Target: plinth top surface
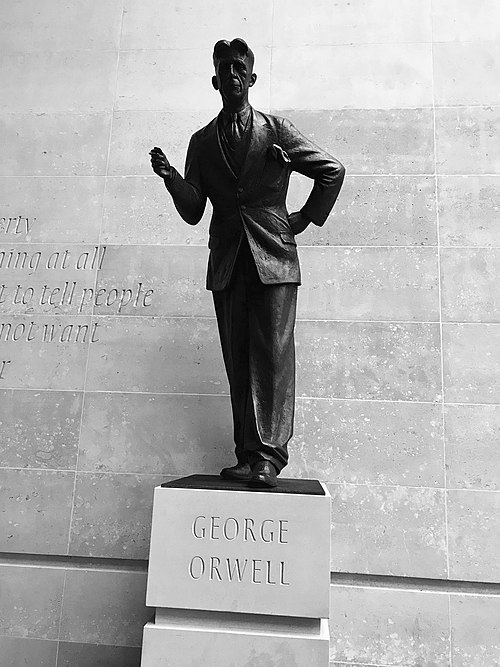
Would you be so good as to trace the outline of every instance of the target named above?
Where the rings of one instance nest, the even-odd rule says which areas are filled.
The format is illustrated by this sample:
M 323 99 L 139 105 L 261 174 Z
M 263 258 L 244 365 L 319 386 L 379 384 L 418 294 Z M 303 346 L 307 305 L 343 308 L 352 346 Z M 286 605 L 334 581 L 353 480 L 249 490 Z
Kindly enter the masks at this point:
M 278 478 L 278 486 L 273 488 L 250 487 L 244 482 L 226 480 L 216 475 L 193 474 L 189 476 L 170 481 L 162 484 L 161 488 L 176 488 L 231 491 L 241 491 L 259 493 L 264 493 L 304 495 L 325 495 L 324 489 L 318 480 L 310 479 Z

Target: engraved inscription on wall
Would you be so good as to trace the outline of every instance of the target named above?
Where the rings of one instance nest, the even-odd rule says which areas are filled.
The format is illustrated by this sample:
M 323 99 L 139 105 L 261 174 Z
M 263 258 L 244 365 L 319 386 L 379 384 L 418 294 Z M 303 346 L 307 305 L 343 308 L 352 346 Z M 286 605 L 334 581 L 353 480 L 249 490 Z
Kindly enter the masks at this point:
M 0 218 L 0 386 L 9 386 L 8 378 L 14 364 L 22 363 L 22 355 L 9 353 L 14 349 L 12 344 L 28 344 L 37 346 L 41 349 L 48 345 L 88 345 L 99 341 L 100 317 L 106 314 L 117 315 L 146 313 L 152 302 L 155 290 L 147 288 L 140 280 L 126 284 L 103 284 L 99 279 L 99 273 L 105 265 L 108 249 L 106 245 L 35 243 L 28 242 L 37 223 L 36 217 L 19 215 Z M 95 308 L 99 308 L 99 315 L 95 315 Z

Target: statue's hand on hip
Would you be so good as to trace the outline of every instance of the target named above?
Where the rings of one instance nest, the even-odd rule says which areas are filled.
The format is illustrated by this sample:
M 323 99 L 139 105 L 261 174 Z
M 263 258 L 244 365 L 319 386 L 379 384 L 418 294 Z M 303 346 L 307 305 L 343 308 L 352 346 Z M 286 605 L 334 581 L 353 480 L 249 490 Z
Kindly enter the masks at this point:
M 288 217 L 289 223 L 292 230 L 295 235 L 300 233 L 304 231 L 310 223 L 311 221 L 304 216 L 301 211 L 291 213 Z
M 171 166 L 167 158 L 160 147 L 155 147 L 150 151 L 152 170 L 159 176 L 164 179 L 170 179 L 171 175 Z

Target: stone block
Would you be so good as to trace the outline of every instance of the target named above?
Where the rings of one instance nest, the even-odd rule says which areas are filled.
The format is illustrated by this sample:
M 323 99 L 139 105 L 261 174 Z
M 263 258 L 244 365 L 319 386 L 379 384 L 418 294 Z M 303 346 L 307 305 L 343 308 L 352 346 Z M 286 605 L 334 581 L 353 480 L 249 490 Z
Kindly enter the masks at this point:
M 142 659 L 142 667 L 189 667 L 196 664 L 215 665 L 219 667 L 233 667 L 236 663 L 242 667 L 257 665 L 261 667 L 272 667 L 276 665 L 322 667 L 328 665 L 328 628 L 326 619 L 318 620 L 318 629 L 313 631 L 303 624 L 294 623 L 288 618 L 284 618 L 285 623 L 278 624 L 269 616 L 256 627 L 256 622 L 245 614 L 243 619 L 231 620 L 236 614 L 226 614 L 213 620 L 209 617 L 195 620 L 189 617 L 177 618 L 158 611 L 155 623 L 149 623 L 145 626 Z
M 480 403 L 500 403 L 500 328 L 494 324 L 443 324 L 443 346 L 444 384 L 445 398 L 447 402 Z
M 473 175 L 465 176 L 450 176 L 438 177 L 439 217 L 439 222 L 441 246 L 465 246 L 500 247 L 500 227 L 498 223 L 498 201 L 500 197 L 500 176 Z
M 343 186 L 340 196 L 329 218 L 323 227 L 311 225 L 296 239 L 300 245 L 327 246 L 335 245 L 356 246 L 428 246 L 437 244 L 434 177 L 421 176 L 370 176 L 362 175 L 352 176 L 348 174 Z M 299 210 L 304 204 L 312 188 L 312 181 L 295 173 L 291 180 L 287 205 L 289 211 Z M 348 161 L 350 157 L 342 157 Z
M 31 243 L 97 243 L 102 214 L 104 179 L 100 177 L 46 178 L 31 177 L 17 178 L 0 178 L 0 231 L 5 234 L 4 241 L 12 243 L 16 242 Z
M 92 313 L 92 303 L 84 297 L 94 289 L 97 268 L 103 263 L 107 249 L 94 245 L 12 243 L 3 247 L 0 253 L 0 267 L 4 272 L 2 281 L 4 281 L 0 302 L 0 314 L 30 315 L 86 315 Z
M 76 464 L 83 397 L 83 393 L 50 391 L 37 392 L 20 390 L 0 390 L 0 420 L 2 431 L 0 446 L 0 466 L 19 468 L 29 468 L 74 469 Z
M 85 316 L 43 316 L 39 315 L 25 316 L 2 315 L 0 322 L 0 338 L 2 342 L 2 354 L 5 366 L 0 359 L 0 365 L 5 388 L 38 389 L 83 390 L 85 369 L 90 341 L 97 336 L 98 323 Z
M 450 626 L 447 594 L 390 589 L 332 586 L 331 602 L 332 612 L 330 622 L 331 641 L 330 646 L 330 659 L 334 661 L 345 661 L 349 664 L 365 663 L 380 665 L 399 665 L 404 666 L 431 665 L 435 667 L 449 667 L 450 645 Z
M 157 474 L 170 475 L 186 475 L 194 470 L 209 474 L 216 474 L 231 461 L 234 447 L 232 435 L 231 408 L 228 396 L 186 395 L 166 395 L 156 394 L 87 392 L 85 401 L 80 442 L 79 469 L 83 471 Z
M 498 444 L 500 440 L 500 405 L 447 405 L 445 411 L 446 457 L 448 486 L 452 488 L 468 488 L 482 490 L 493 490 L 500 491 L 500 461 L 498 455 Z
M 151 617 L 152 611 L 144 606 L 146 582 L 146 573 L 133 571 L 96 570 L 74 569 L 67 572 L 60 632 L 60 640 L 69 642 L 139 647 L 141 643 L 142 629 L 147 620 Z
M 468 41 L 464 43 L 454 42 L 442 42 L 436 41 L 433 46 L 435 96 L 436 104 L 443 105 L 499 105 L 500 99 L 497 82 L 500 77 L 500 47 L 497 41 L 486 42 Z M 489 17 L 488 23 L 492 21 L 494 17 Z
M 23 0 L 12 4 L 3 19 L 2 41 L 0 52 L 28 52 L 80 51 L 88 48 L 97 51 L 117 49 L 119 44 L 119 37 L 122 9 L 121 0 L 111 0 L 98 5 L 91 3 L 68 3 L 64 0 L 53 0 L 49 3 L 41 3 L 36 0 Z
M 2 594 L 2 603 L 0 607 L 0 632 L 2 636 L 33 638 L 48 640 L 58 639 L 58 633 L 65 573 L 63 569 L 22 566 L 4 562 L 0 568 L 0 583 Z M 13 643 L 7 646 L 7 654 L 14 649 Z M 25 644 L 26 656 L 33 649 Z M 2 652 L 2 661 L 6 655 Z
M 431 109 L 351 109 L 314 111 L 302 110 L 288 110 L 282 106 L 275 113 L 290 119 L 302 133 L 336 157 L 345 165 L 347 172 L 347 180 L 354 174 L 430 174 L 434 172 L 434 155 L 433 118 Z
M 437 250 L 430 248 L 314 248 L 301 249 L 303 285 L 300 289 L 298 303 L 298 317 L 305 319 L 329 319 L 342 320 L 439 321 Z
M 376 0 L 361 0 L 355 3 L 344 0 L 337 2 L 333 9 L 329 0 L 317 0 L 306 9 L 300 0 L 277 0 L 275 7 L 275 15 L 280 18 L 274 22 L 273 43 L 278 46 L 319 45 L 385 44 L 411 42 L 431 42 L 431 17 L 429 0 L 425 0 L 417 5 L 411 0 L 386 0 L 383 13 Z
M 16 113 L 0 114 L 0 134 L 3 150 L 3 157 L 0 169 L 0 176 L 72 176 L 105 175 L 111 115 L 107 113 L 92 114 L 54 113 L 46 114 Z
M 457 108 L 436 108 L 436 147 L 437 161 L 436 168 L 439 174 L 495 174 L 500 173 L 500 154 L 498 150 L 498 137 L 500 133 L 500 109 L 496 107 L 461 107 Z
M 454 667 L 483 667 L 487 665 L 493 665 L 498 661 L 500 654 L 500 601 L 498 596 L 488 596 L 459 595 L 450 597 L 451 605 L 450 609 L 451 615 L 452 649 L 451 653 Z
M 0 505 L 3 509 L 0 519 L 1 551 L 20 553 L 63 554 L 67 552 L 72 500 L 75 475 L 68 471 L 50 471 L 7 469 L 0 469 Z
M 299 399 L 296 404 L 295 431 L 290 447 L 290 463 L 286 470 L 291 477 L 317 477 L 323 481 L 371 485 L 434 486 L 442 487 L 444 483 L 444 471 L 442 441 L 442 410 L 441 405 L 403 402 L 358 401 L 319 399 Z
M 256 491 L 236 482 L 223 482 L 219 477 L 199 476 L 189 477 L 155 489 L 148 577 L 147 605 L 179 609 L 236 612 L 243 614 L 267 614 L 318 619 L 328 617 L 330 539 L 329 535 L 330 499 L 328 492 L 317 482 L 310 482 L 308 486 L 292 480 L 280 480 L 278 488 L 268 491 Z
M 32 112 L 41 113 L 74 112 L 95 112 L 111 110 L 114 99 L 114 86 L 116 78 L 117 54 L 112 52 L 86 50 L 88 51 L 25 53 L 7 54 L 0 57 L 0 61 L 4 75 L 4 89 L 0 106 L 0 112 Z
M 256 65 L 260 64 L 260 51 L 258 47 L 272 44 L 272 6 L 265 0 L 255 0 L 249 12 L 247 6 L 239 2 L 229 5 L 223 0 L 214 0 L 209 4 L 197 2 L 182 3 L 177 1 L 166 10 L 163 0 L 150 0 L 147 5 L 137 0 L 126 0 L 121 45 L 122 49 L 175 49 L 186 50 L 202 43 L 212 47 L 220 39 L 232 39 L 236 36 L 241 36 L 256 51 Z
M 278 46 L 273 49 L 271 106 L 275 108 L 317 109 L 322 110 L 332 108 L 385 109 L 428 106 L 432 104 L 432 61 L 430 44 L 381 44 L 326 46 Z M 335 63 L 334 67 L 322 66 L 314 68 L 314 76 L 311 76 L 311 65 L 315 63 Z M 289 75 L 291 66 L 295 75 Z
M 150 534 L 150 520 L 154 487 L 165 479 L 157 475 L 108 474 L 77 473 L 69 550 L 70 555 L 110 558 L 147 559 Z
M 471 322 L 500 322 L 500 249 L 492 248 L 450 248 L 441 250 L 441 267 L 443 319 L 448 321 Z
M 208 202 L 202 221 L 196 226 L 186 224 L 179 215 L 170 196 L 159 178 L 155 176 L 142 177 L 108 178 L 106 190 L 103 217 L 102 240 L 107 243 L 130 244 L 139 244 L 208 245 L 208 225 L 212 209 Z
M 433 19 L 433 35 L 435 40 L 439 42 L 447 41 L 460 42 L 494 41 L 500 39 L 500 15 L 498 3 L 494 0 L 484 0 L 476 6 L 472 5 L 466 0 L 441 0 L 432 7 Z
M 223 394 L 228 392 L 215 319 L 203 318 L 162 318 L 129 316 L 125 318 L 113 317 L 99 317 L 99 341 L 90 347 L 86 389 L 92 391 L 101 390 L 182 393 Z
M 498 582 L 500 574 L 500 554 L 494 536 L 498 535 L 500 528 L 500 493 L 495 491 L 459 490 L 449 490 L 448 495 L 447 514 L 448 520 L 450 563 L 450 578 L 454 579 L 487 582 Z
M 92 299 L 95 315 L 174 316 L 214 317 L 213 296 L 205 288 L 206 267 L 208 262 L 208 249 L 204 247 L 169 246 L 113 246 L 106 249 L 105 261 L 98 273 L 96 289 Z
M 447 577 L 445 519 L 445 498 L 442 490 L 428 488 L 390 487 L 342 484 L 336 485 L 328 484 L 332 497 L 332 571 L 338 571 L 441 579 Z
M 58 642 L 31 638 L 11 637 L 0 637 L 0 653 L 5 664 L 11 667 L 53 667 L 56 663 L 56 658 L 58 646 Z
M 438 324 L 357 322 L 299 321 L 296 328 L 297 364 L 297 395 L 307 397 L 395 400 L 438 401 L 441 395 L 441 373 L 439 329 Z
M 178 112 L 160 111 L 118 111 L 114 112 L 108 171 L 109 175 L 153 175 L 151 167 L 149 152 L 155 146 L 161 147 L 167 156 L 170 162 L 180 173 L 184 174 L 185 157 L 191 135 L 210 121 L 212 116 L 208 111 L 194 111 L 186 109 Z M 155 176 L 163 191 L 167 195 L 162 182 Z
M 68 642 L 59 642 L 58 660 L 56 667 L 140 667 L 141 663 L 141 649 L 138 647 L 114 646 L 99 644 L 95 645 L 91 644 Z
M 220 96 L 210 83 L 213 75 L 212 48 L 204 48 L 127 51 L 121 53 L 118 72 L 117 95 L 116 109 L 120 111 L 127 110 L 146 110 L 179 111 L 196 108 L 216 115 L 220 108 Z M 269 109 L 269 88 L 270 48 L 264 46 L 256 55 L 255 71 L 260 74 L 258 82 L 252 90 L 252 103 L 256 108 L 264 110 Z

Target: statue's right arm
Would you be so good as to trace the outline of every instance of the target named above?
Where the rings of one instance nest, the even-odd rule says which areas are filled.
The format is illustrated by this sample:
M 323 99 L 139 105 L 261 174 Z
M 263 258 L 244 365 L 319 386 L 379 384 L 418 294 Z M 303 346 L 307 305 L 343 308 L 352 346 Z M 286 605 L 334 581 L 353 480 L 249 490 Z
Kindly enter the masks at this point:
M 185 171 L 185 178 L 181 176 L 175 168 L 171 166 L 161 149 L 155 147 L 151 152 L 151 161 L 153 169 L 164 181 L 166 187 L 171 195 L 177 210 L 185 222 L 191 225 L 198 224 L 203 214 L 206 203 L 206 196 L 203 192 L 201 175 L 196 154 L 195 138 L 192 136 L 187 153 Z

